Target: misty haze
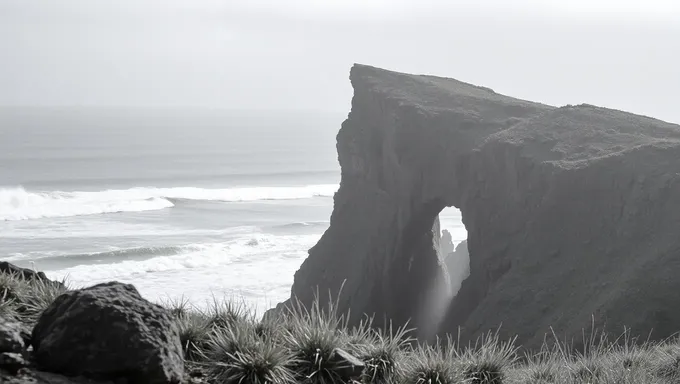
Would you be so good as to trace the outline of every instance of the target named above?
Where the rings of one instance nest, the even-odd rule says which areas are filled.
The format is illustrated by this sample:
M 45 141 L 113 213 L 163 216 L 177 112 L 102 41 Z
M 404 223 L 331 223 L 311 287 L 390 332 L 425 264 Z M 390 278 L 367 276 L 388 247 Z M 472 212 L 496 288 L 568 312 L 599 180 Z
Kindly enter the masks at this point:
M 680 103 L 680 3 L 668 0 L 520 0 L 516 1 L 314 0 L 137 0 L 0 0 L 0 354 L 0 383 L 80 383 L 78 376 L 104 383 L 348 383 L 676 383 L 680 378 L 680 344 L 675 336 L 680 327 L 680 243 Z

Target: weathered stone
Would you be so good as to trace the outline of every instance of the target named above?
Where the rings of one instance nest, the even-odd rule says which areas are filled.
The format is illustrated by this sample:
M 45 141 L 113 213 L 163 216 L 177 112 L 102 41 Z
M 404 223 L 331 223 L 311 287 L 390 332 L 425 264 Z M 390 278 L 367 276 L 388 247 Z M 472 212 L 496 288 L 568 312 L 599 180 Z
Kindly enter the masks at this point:
M 491 90 L 451 79 L 403 74 L 355 64 L 349 76 L 354 90 L 351 111 L 337 135 L 338 158 L 341 168 L 341 185 L 335 196 L 330 226 L 296 273 L 291 294 L 306 304 L 313 302 L 315 292 L 342 293 L 337 302 L 341 314 L 350 309 L 355 323 L 365 313 L 418 327 L 457 334 L 459 325 L 463 344 L 501 326 L 500 337 L 518 336 L 518 341 L 530 348 L 540 346 L 552 327 L 563 339 L 582 339 L 582 329 L 589 329 L 594 315 L 595 326 L 619 331 L 625 327 L 644 335 L 653 329 L 652 340 L 672 336 L 680 323 L 680 267 L 678 260 L 680 216 L 680 137 L 680 126 L 654 119 L 590 105 L 555 107 L 506 97 Z M 453 300 L 444 293 L 446 272 L 437 253 L 438 244 L 432 230 L 439 212 L 449 205 L 460 209 L 468 234 L 470 274 Z
M 22 326 L 18 323 L 6 320 L 0 317 L 0 353 L 6 352 L 13 353 L 15 352 L 20 353 L 24 351 L 25 345 L 22 335 Z
M 183 379 L 183 359 L 178 329 L 172 316 L 165 309 L 142 298 L 133 285 L 110 282 L 62 294 L 44 311 L 33 331 L 34 359 L 39 368 L 46 371 L 70 375 L 112 379 L 125 378 L 131 384 L 169 384 L 180 383 Z

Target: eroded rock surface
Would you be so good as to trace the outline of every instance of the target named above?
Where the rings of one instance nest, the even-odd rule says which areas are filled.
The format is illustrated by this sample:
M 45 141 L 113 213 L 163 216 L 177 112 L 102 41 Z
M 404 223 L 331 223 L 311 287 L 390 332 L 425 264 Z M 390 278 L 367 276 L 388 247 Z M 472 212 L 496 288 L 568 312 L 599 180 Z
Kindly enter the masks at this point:
M 38 367 L 45 371 L 72 376 L 82 376 L 103 379 L 125 379 L 130 384 L 178 384 L 184 380 L 184 365 L 178 328 L 170 313 L 165 309 L 142 298 L 133 285 L 109 282 L 62 294 L 44 311 L 33 330 L 32 339 L 34 350 L 33 357 Z
M 635 331 L 658 339 L 673 334 L 680 323 L 680 237 L 680 127 L 654 119 L 588 105 L 554 107 L 503 96 L 491 90 L 450 79 L 403 74 L 355 64 L 349 76 L 354 90 L 351 111 L 337 135 L 338 158 L 342 171 L 341 185 L 335 197 L 330 226 L 295 275 L 292 294 L 308 304 L 316 291 L 337 293 L 344 282 L 339 304 L 341 312 L 351 308 L 353 314 L 374 313 L 401 323 L 408 319 L 426 335 L 462 329 L 463 342 L 502 324 L 501 336 L 519 335 L 519 342 L 535 348 L 552 325 L 558 334 L 580 338 L 582 328 L 589 328 L 592 314 L 597 325 L 618 332 L 626 325 Z M 468 234 L 470 273 L 454 300 L 445 294 L 449 281 L 434 230 L 438 214 L 446 205 L 460 208 Z

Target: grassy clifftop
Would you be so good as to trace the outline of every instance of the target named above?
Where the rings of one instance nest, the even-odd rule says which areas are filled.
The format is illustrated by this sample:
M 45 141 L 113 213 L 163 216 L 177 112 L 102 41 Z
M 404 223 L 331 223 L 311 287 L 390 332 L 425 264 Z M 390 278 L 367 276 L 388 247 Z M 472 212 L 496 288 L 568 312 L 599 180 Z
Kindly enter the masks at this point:
M 619 384 L 648 383 L 658 384 L 677 383 L 680 378 L 680 344 L 677 339 L 656 343 L 637 343 L 625 334 L 613 340 L 602 336 L 589 336 L 584 352 L 573 352 L 567 344 L 548 340 L 542 350 L 525 353 L 511 340 L 501 340 L 492 332 L 470 345 L 458 345 L 454 338 L 448 338 L 435 345 L 418 345 L 409 337 L 411 329 L 388 327 L 377 330 L 368 318 L 358 326 L 347 328 L 345 317 L 332 309 L 323 311 L 318 304 L 306 309 L 298 306 L 279 316 L 261 319 L 248 311 L 246 306 L 235 300 L 218 300 L 207 310 L 197 309 L 184 299 L 161 303 L 175 316 L 180 332 L 187 372 L 193 381 L 216 383 L 317 383 L 330 384 L 350 381 L 368 383 L 439 384 L 470 383 L 480 384 L 529 383 L 615 383 Z M 41 281 L 28 281 L 15 274 L 0 274 L 0 317 L 21 322 L 31 329 L 43 310 L 59 295 L 70 288 Z

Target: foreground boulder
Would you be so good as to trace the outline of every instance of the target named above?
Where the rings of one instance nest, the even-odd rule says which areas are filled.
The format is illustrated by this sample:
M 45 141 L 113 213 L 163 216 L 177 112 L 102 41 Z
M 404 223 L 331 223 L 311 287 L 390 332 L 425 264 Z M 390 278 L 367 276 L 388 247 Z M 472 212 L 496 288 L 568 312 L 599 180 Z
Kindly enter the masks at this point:
M 315 292 L 342 292 L 338 302 L 340 312 L 350 309 L 356 322 L 364 312 L 421 328 L 459 334 L 463 343 L 500 326 L 501 338 L 517 334 L 519 342 L 528 347 L 538 347 L 552 327 L 559 337 L 582 339 L 582 329 L 607 325 L 607 330 L 621 332 L 627 325 L 635 333 L 658 339 L 673 335 L 680 323 L 680 236 L 680 126 L 650 118 L 588 105 L 554 107 L 503 96 L 490 89 L 440 77 L 408 75 L 356 64 L 349 75 L 354 91 L 351 111 L 337 135 L 338 158 L 341 168 L 341 185 L 335 196 L 330 226 L 296 273 L 291 293 L 304 303 L 311 303 Z M 439 212 L 448 205 L 460 208 L 467 231 L 470 271 L 455 299 L 443 292 L 442 277 L 446 273 L 437 251 L 439 246 L 433 232 Z
M 131 384 L 172 384 L 182 382 L 184 367 L 179 332 L 173 319 L 167 310 L 142 298 L 133 285 L 110 282 L 61 294 L 44 312 L 33 330 L 32 341 L 34 349 L 34 360 L 39 368 L 46 371 L 68 375 L 108 379 L 126 379 Z

